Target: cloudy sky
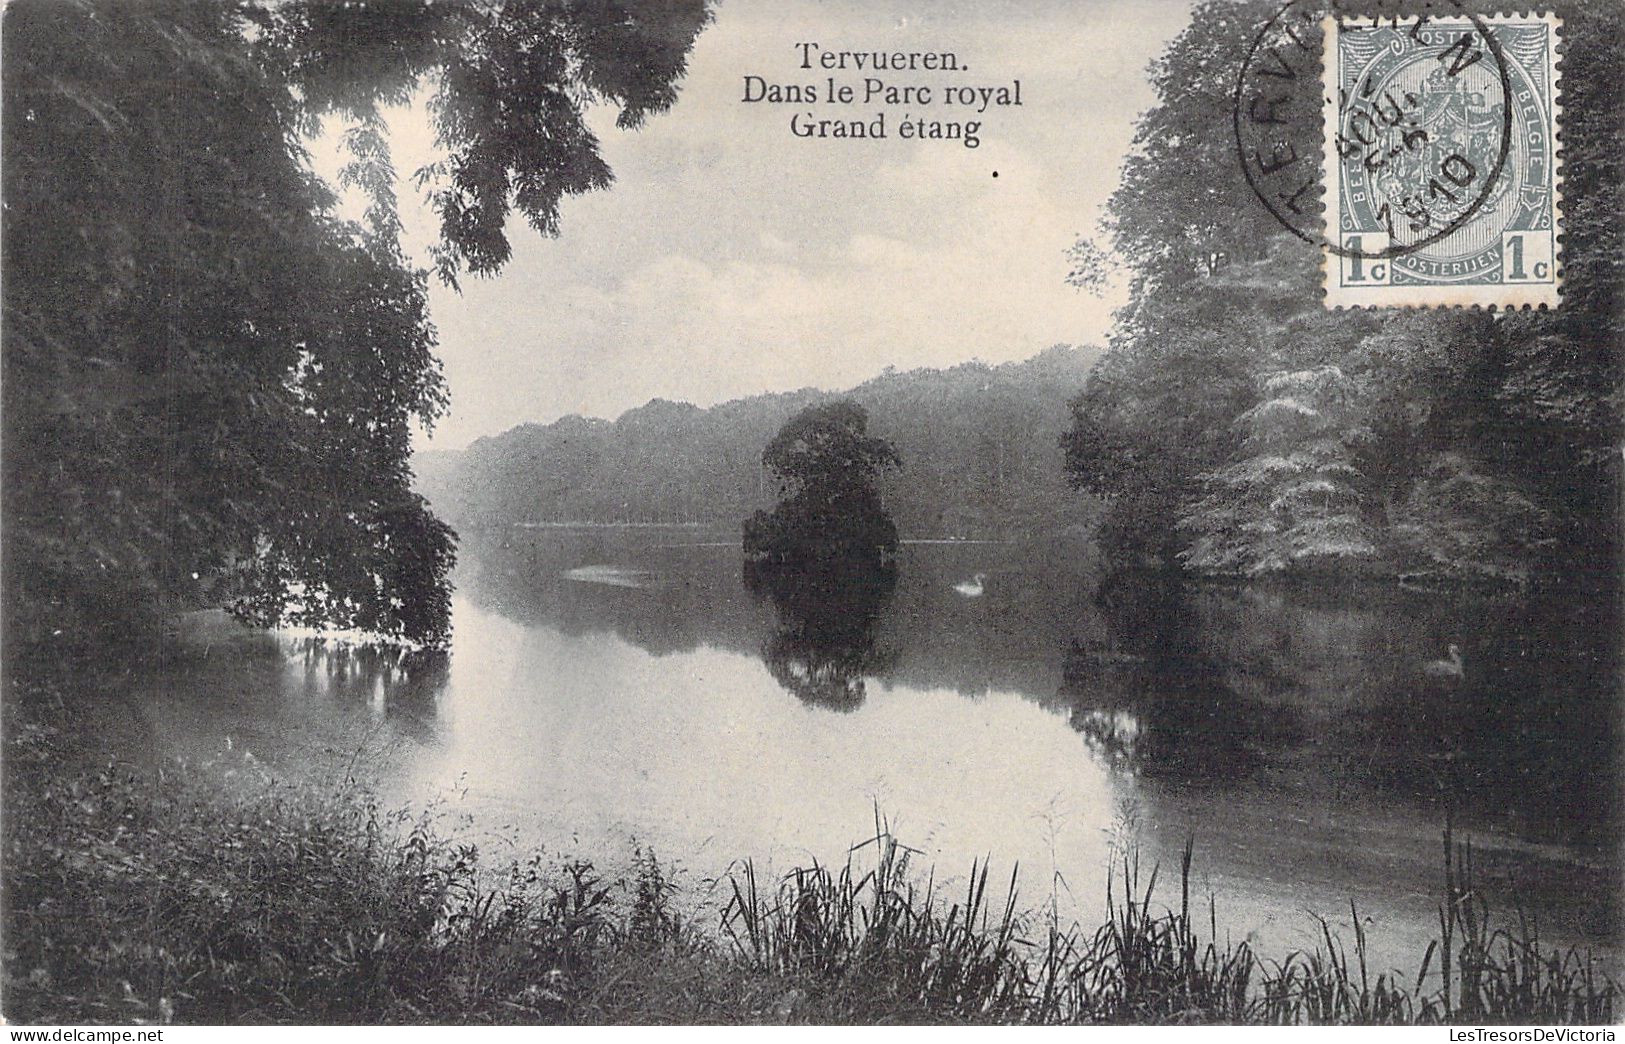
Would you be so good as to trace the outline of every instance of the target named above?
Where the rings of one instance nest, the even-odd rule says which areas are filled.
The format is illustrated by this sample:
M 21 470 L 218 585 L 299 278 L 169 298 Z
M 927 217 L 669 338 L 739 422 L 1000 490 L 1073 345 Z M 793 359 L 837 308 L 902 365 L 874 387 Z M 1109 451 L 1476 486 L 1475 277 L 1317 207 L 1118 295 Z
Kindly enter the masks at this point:
M 1185 0 L 920 3 L 901 0 L 723 0 L 696 45 L 677 105 L 630 133 L 615 129 L 612 109 L 592 115 L 617 183 L 606 191 L 564 201 L 561 236 L 543 240 L 516 219 L 510 227 L 514 258 L 495 279 L 465 278 L 461 295 L 437 286 L 431 299 L 453 406 L 423 447 L 456 448 L 525 421 L 548 422 L 568 413 L 613 417 L 656 396 L 706 405 L 764 391 L 852 385 L 884 369 L 1022 360 L 1057 342 L 1085 344 L 1103 340 L 1116 299 L 1091 297 L 1065 285 L 1066 250 L 1079 231 L 1092 233 L 1138 116 L 1152 101 L 1143 70 L 1186 21 Z M 828 72 L 800 70 L 799 41 L 832 50 L 954 51 L 969 72 L 899 74 L 897 82 L 1000 86 L 1021 80 L 1022 107 L 988 109 L 975 150 L 955 141 L 899 141 L 894 123 L 913 106 L 889 110 L 887 141 L 801 140 L 789 133 L 790 117 L 808 107 L 743 103 L 746 74 L 781 83 L 821 82 Z M 392 113 L 397 168 L 408 172 L 433 154 L 422 112 Z M 403 185 L 403 216 L 420 248 L 432 220 Z M 856 105 L 853 113 L 872 119 L 877 107 Z

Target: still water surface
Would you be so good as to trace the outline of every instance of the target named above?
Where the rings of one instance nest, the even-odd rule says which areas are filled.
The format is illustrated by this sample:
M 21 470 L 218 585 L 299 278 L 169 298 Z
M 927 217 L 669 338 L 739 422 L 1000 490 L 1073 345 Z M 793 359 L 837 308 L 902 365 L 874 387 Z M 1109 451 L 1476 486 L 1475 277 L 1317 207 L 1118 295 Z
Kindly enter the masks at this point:
M 518 529 L 465 537 L 450 657 L 403 663 L 363 650 L 290 638 L 221 641 L 137 680 L 136 695 L 156 756 L 251 758 L 284 774 L 355 773 L 401 804 L 444 798 L 492 854 L 537 848 L 614 863 L 638 842 L 679 863 L 697 892 L 744 855 L 777 870 L 842 854 L 871 833 L 877 809 L 944 879 L 964 875 L 974 858 L 992 855 L 997 876 L 1019 862 L 1022 893 L 1034 907 L 1051 899 L 1092 925 L 1103 915 L 1107 868 L 1128 837 L 1168 869 L 1193 839 L 1197 894 L 1216 896 L 1220 929 L 1277 954 L 1314 941 L 1314 912 L 1346 924 L 1354 900 L 1381 964 L 1413 969 L 1435 925 L 1445 815 L 1473 840 L 1492 892 L 1537 914 L 1544 939 L 1616 950 L 1620 887 L 1617 624 L 1586 614 L 1587 598 L 1552 606 L 1366 587 L 1330 592 L 1176 586 L 1142 575 L 1101 576 L 1083 547 L 960 542 L 907 544 L 894 574 L 795 583 L 748 575 L 734 542 L 689 528 L 625 530 Z M 1454 642 L 1463 648 L 1464 676 L 1437 680 L 1421 670 Z

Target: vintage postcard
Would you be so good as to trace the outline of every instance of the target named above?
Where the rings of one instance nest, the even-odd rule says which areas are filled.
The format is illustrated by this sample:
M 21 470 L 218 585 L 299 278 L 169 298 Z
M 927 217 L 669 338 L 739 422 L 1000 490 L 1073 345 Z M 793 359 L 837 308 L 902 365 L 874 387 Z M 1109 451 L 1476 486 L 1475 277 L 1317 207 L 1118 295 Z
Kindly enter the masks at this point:
M 1621 572 L 1625 467 L 1625 0 L 686 0 L 11 0 L 0 14 L 3 698 L 0 1015 L 57 1040 L 181 1041 L 219 1028 L 543 1025 L 1396 1025 L 1537 1026 L 1542 1041 L 1612 1041 L 1625 959 Z

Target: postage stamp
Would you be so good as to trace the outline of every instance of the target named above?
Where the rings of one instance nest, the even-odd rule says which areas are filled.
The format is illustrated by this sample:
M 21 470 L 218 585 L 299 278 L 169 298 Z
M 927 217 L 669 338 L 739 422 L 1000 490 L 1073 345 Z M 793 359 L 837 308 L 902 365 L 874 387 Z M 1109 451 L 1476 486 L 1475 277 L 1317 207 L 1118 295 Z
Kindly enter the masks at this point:
M 1560 20 L 1551 14 L 1324 20 L 1325 246 L 1324 278 L 1327 307 L 1558 306 L 1561 292 L 1561 188 L 1558 54 Z

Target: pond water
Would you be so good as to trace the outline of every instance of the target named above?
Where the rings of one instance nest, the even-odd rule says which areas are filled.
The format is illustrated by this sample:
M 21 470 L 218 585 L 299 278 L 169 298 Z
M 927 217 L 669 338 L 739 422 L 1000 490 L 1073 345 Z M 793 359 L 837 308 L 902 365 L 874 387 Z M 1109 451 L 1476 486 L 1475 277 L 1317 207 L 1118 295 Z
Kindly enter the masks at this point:
M 1171 881 L 1188 838 L 1194 846 L 1194 895 L 1214 895 L 1220 931 L 1277 954 L 1315 940 L 1314 913 L 1346 925 L 1353 900 L 1381 965 L 1414 970 L 1435 927 L 1445 818 L 1474 843 L 1483 883 L 1509 916 L 1514 900 L 1538 917 L 1543 940 L 1616 952 L 1620 917 L 1619 626 L 1580 596 L 1555 605 L 1364 586 L 1331 591 L 1176 585 L 1142 574 L 1101 575 L 1085 546 L 955 542 L 906 543 L 893 572 L 795 581 L 750 573 L 727 535 L 672 529 L 516 529 L 464 536 L 450 656 L 407 659 L 285 636 L 248 640 L 225 629 L 132 681 L 140 748 L 160 757 L 245 757 L 284 773 L 355 773 L 401 804 L 442 798 L 494 856 L 535 849 L 624 860 L 634 840 L 680 865 L 695 894 L 746 855 L 768 870 L 843 858 L 848 846 L 872 835 L 877 812 L 941 879 L 964 879 L 973 859 L 991 856 L 996 877 L 1016 867 L 1026 905 L 1057 903 L 1092 926 L 1103 918 L 1107 869 L 1129 841 Z M 1461 646 L 1461 677 L 1425 674 L 1451 643 Z

